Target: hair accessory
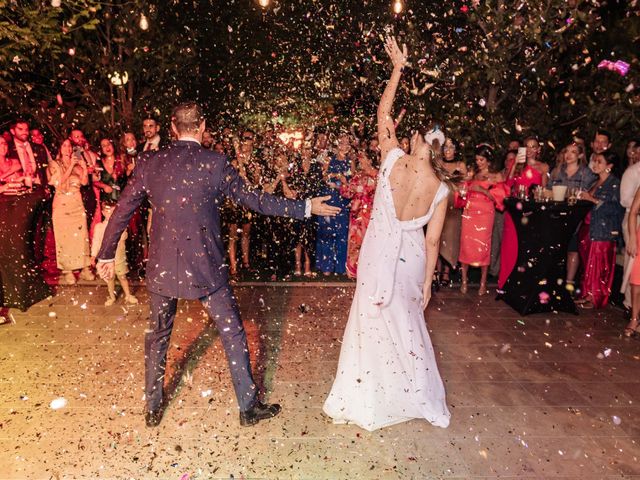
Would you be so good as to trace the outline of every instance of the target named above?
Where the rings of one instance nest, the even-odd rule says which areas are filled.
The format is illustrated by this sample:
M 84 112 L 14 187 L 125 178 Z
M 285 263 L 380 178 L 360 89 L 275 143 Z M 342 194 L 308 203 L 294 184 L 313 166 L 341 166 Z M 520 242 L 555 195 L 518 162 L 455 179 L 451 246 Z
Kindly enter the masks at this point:
M 438 140 L 441 147 L 444 143 L 445 139 L 443 132 L 439 129 L 439 125 L 436 124 L 433 129 L 427 132 L 424 136 L 425 141 L 432 145 L 435 140 Z

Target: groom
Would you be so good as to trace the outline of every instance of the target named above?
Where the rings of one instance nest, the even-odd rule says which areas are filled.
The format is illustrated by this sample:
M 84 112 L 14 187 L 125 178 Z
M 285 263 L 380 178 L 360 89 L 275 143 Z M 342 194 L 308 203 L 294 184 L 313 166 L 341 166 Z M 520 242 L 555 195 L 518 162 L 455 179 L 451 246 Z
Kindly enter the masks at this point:
M 199 299 L 215 322 L 226 354 L 240 411 L 240 425 L 247 426 L 277 415 L 282 408 L 276 404 L 264 404 L 259 401 L 251 370 L 247 341 L 236 302 L 228 283 L 227 267 L 224 263 L 220 226 L 219 208 L 226 197 L 242 205 L 265 215 L 287 216 L 299 219 L 312 215 L 335 216 L 341 209 L 323 203 L 330 197 L 322 197 L 298 201 L 288 200 L 248 188 L 224 156 L 204 149 L 200 145 L 206 127 L 201 107 L 194 103 L 184 103 L 174 109 L 171 128 L 178 139 L 167 149 L 140 156 L 132 177 L 124 190 L 108 224 L 98 256 L 98 273 L 105 279 L 113 278 L 116 246 L 134 211 L 148 197 L 153 212 L 146 282 L 150 300 L 150 322 L 145 338 L 145 419 L 147 426 L 158 426 L 163 416 L 163 387 L 166 359 L 178 298 Z

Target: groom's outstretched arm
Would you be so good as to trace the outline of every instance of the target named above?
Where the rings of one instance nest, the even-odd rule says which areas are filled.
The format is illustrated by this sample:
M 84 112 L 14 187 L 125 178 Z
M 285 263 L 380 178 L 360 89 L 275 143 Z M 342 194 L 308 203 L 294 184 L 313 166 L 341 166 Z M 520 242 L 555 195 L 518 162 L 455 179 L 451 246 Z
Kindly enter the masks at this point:
M 105 230 L 102 243 L 96 259 L 104 261 L 108 261 L 114 259 L 118 242 L 130 219 L 134 212 L 140 205 L 146 196 L 143 179 L 144 162 L 139 161 L 126 185 L 114 210 Z
M 298 219 L 302 219 L 311 214 L 310 205 L 308 209 L 306 200 L 290 200 L 255 189 L 249 188 L 245 181 L 240 176 L 235 168 L 224 157 L 224 164 L 222 176 L 221 190 L 223 194 L 240 204 L 252 210 L 265 215 L 292 217 Z

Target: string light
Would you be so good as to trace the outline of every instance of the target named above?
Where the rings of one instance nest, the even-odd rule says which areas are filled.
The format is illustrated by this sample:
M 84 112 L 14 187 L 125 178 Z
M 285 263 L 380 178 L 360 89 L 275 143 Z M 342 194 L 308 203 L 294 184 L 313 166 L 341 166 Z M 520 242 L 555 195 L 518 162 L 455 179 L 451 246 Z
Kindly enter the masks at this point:
M 61 6 L 61 0 L 51 0 L 51 6 L 55 8 L 57 8 Z
M 263 8 L 267 8 L 270 4 L 270 0 L 258 0 L 259 5 Z
M 400 14 L 404 10 L 404 6 L 402 0 L 394 0 L 393 7 L 393 12 L 396 14 Z
M 146 31 L 149 27 L 149 23 L 147 17 L 143 14 L 141 14 L 139 24 L 139 26 L 141 29 Z

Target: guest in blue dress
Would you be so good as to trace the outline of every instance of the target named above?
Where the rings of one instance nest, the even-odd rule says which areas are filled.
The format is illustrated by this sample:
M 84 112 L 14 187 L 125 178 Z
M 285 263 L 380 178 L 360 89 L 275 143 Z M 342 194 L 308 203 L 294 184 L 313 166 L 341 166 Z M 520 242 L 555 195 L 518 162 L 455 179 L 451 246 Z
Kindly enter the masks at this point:
M 346 274 L 346 269 L 349 217 L 349 200 L 340 195 L 340 187 L 349 181 L 351 174 L 351 163 L 349 155 L 351 148 L 349 135 L 341 135 L 338 141 L 337 153 L 330 156 L 329 160 L 324 172 L 325 183 L 321 191 L 321 195 L 331 197 L 328 203 L 340 207 L 342 211 L 334 217 L 318 217 L 318 224 L 316 246 L 316 267 L 327 276 L 332 273 L 341 274 Z

